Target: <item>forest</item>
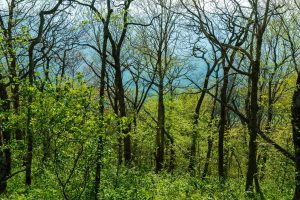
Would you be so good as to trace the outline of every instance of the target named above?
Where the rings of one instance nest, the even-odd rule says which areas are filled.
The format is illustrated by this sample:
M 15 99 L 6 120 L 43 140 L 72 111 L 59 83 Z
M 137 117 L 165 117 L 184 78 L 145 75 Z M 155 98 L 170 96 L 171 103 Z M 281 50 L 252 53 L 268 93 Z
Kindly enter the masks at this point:
M 183 199 L 198 200 L 289 199 L 300 200 L 300 0 L 0 0 L 0 199 L 7 200 L 161 200 Z

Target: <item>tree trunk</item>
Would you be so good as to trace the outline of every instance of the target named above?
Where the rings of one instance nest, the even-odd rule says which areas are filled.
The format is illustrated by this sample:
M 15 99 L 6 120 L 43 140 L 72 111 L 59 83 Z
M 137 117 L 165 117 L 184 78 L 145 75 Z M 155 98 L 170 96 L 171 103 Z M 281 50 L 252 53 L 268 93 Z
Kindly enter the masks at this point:
M 218 75 L 219 68 L 216 72 L 216 79 L 215 96 L 217 98 L 214 98 L 213 105 L 211 113 L 209 125 L 210 131 L 212 131 L 213 122 L 215 117 L 215 112 L 217 103 L 217 99 L 219 91 L 219 73 Z M 207 151 L 205 163 L 202 175 L 203 180 L 207 175 L 209 166 L 209 162 L 211 157 L 213 144 L 213 138 L 210 134 L 210 136 L 208 136 L 208 142 L 207 140 L 208 145 L 208 149 Z
M 294 200 L 299 200 L 300 198 L 300 73 L 298 73 L 296 88 L 294 92 L 292 103 L 292 110 L 291 108 L 292 114 L 292 120 L 293 136 L 293 140 L 295 152 L 295 181 L 296 183 L 294 195 Z
M 227 125 L 227 115 L 228 117 L 227 108 L 227 91 L 229 79 L 228 77 L 230 68 L 228 67 L 223 66 L 224 73 L 222 89 L 221 90 L 221 104 L 220 121 L 218 147 L 218 171 L 219 177 L 220 179 L 224 179 L 224 137 Z
M 12 57 L 11 68 L 11 72 L 12 90 L 11 88 L 12 94 L 12 99 L 13 107 L 15 115 L 19 115 L 20 103 L 19 86 L 19 78 L 17 74 L 16 68 L 17 68 L 16 60 L 15 56 Z M 19 127 L 17 124 L 15 132 L 15 137 L 17 140 L 21 140 L 23 139 L 23 135 L 22 131 Z
M 33 102 L 33 92 L 32 90 L 34 86 L 34 69 L 35 65 L 33 57 L 34 43 L 31 44 L 29 48 L 29 74 L 28 72 L 29 80 L 29 88 L 28 101 L 27 120 L 27 125 L 26 129 L 27 135 L 27 153 L 25 167 L 25 181 L 26 185 L 31 185 L 32 180 L 31 175 L 32 167 L 33 147 L 33 133 L 31 125 L 32 117 L 32 112 L 31 105 Z
M 6 116 L 2 119 L 0 119 L 0 147 L 2 147 L 8 144 L 10 140 L 10 135 L 9 130 L 6 129 L 3 125 L 8 119 L 6 114 L 9 110 L 10 106 L 9 105 L 8 96 L 6 88 L 3 84 L 2 81 L 2 76 L 0 73 L 0 99 L 2 103 L 0 108 L 2 113 L 6 113 L 3 115 Z M 11 152 L 8 146 L 4 150 L 0 151 L 0 194 L 6 191 L 7 184 L 7 180 L 6 179 L 9 175 L 11 172 Z
M 100 107 L 99 111 L 100 135 L 98 136 L 98 140 L 96 152 L 96 169 L 95 174 L 94 195 L 94 199 L 97 200 L 101 181 L 102 158 L 103 148 L 103 138 L 102 134 L 104 134 L 104 121 L 103 123 L 104 117 L 104 100 L 105 90 L 106 82 L 105 84 L 106 72 L 106 68 L 107 56 L 106 51 L 107 53 L 108 32 L 108 25 L 110 13 L 109 12 L 104 29 L 104 36 L 103 43 L 101 71 L 100 84 L 99 99 L 100 97 L 99 103 L 99 107 Z
M 198 127 L 200 110 L 206 94 L 209 81 L 210 72 L 209 74 L 209 71 L 206 75 L 204 84 L 203 89 L 201 93 L 200 97 L 197 103 L 196 109 L 195 110 L 194 119 L 193 127 L 194 125 L 194 130 L 192 134 L 192 140 L 190 152 L 190 157 L 189 164 L 188 168 L 190 172 L 191 172 L 193 176 L 195 173 L 196 148 L 198 132 Z
M 156 139 L 156 143 L 157 147 L 156 152 L 156 172 L 158 172 L 162 170 L 164 161 L 164 146 L 165 141 L 164 137 L 165 123 L 165 116 L 164 99 L 164 95 L 163 80 L 161 74 L 160 75 L 159 91 L 158 107 L 158 119 Z
M 116 56 L 115 59 L 115 81 L 117 89 L 117 91 L 116 93 L 119 105 L 120 116 L 121 118 L 126 117 L 126 109 L 125 98 L 124 89 L 122 81 L 122 77 L 121 66 L 119 58 L 119 56 Z M 121 131 L 121 132 L 124 136 L 124 141 L 123 139 L 124 145 L 124 155 L 125 165 L 129 165 L 132 159 L 131 152 L 131 139 L 129 133 L 130 131 L 129 124 L 125 124 Z
M 259 67 L 259 61 L 255 61 L 252 65 L 251 82 L 250 111 L 249 113 L 250 115 L 248 127 L 250 136 L 248 150 L 249 150 L 248 155 L 248 166 L 247 170 L 246 187 L 246 191 L 252 191 L 253 189 L 253 184 L 254 176 L 256 175 L 257 171 L 256 154 L 257 156 L 257 143 L 258 123 L 257 114 L 259 109 L 258 104 L 258 90 L 259 72 L 260 68 Z
M 204 168 L 202 175 L 203 180 L 207 175 L 209 166 L 209 162 L 211 157 L 213 144 L 213 139 L 210 135 L 207 140 L 208 145 L 208 149 L 207 151 L 205 163 Z

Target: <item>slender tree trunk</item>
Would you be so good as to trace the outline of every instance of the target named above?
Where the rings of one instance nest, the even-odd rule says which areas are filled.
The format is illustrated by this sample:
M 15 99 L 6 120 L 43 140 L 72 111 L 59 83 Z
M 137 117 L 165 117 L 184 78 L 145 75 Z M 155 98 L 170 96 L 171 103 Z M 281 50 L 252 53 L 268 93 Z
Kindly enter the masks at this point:
M 100 135 L 98 136 L 98 140 L 96 152 L 96 169 L 95 174 L 94 195 L 94 199 L 97 200 L 101 181 L 102 157 L 103 149 L 103 138 L 102 134 L 104 134 L 104 121 L 103 123 L 104 117 L 104 100 L 105 90 L 106 82 L 105 84 L 106 72 L 106 68 L 107 56 L 106 51 L 107 53 L 108 32 L 108 25 L 110 13 L 109 12 L 104 29 L 104 34 L 102 54 L 101 75 L 100 79 L 99 104 L 100 109 L 99 110 Z
M 19 80 L 16 69 L 17 68 L 16 59 L 14 56 L 12 59 L 11 67 L 12 85 L 12 98 L 14 113 L 17 115 L 19 115 L 20 100 L 19 89 Z M 15 132 L 15 138 L 18 140 L 22 140 L 23 138 L 23 134 L 21 129 L 17 125 Z
M 19 113 L 20 100 L 19 89 L 19 78 L 17 72 L 17 60 L 16 53 L 14 47 L 14 41 L 13 30 L 16 26 L 14 18 L 16 5 L 16 1 L 12 0 L 9 6 L 8 23 L 7 27 L 6 34 L 8 38 L 7 48 L 10 62 L 9 64 L 9 68 L 10 74 L 9 78 L 11 82 L 12 88 L 11 86 L 12 98 L 12 103 L 14 111 L 14 112 L 17 116 Z M 20 128 L 17 126 L 15 130 L 15 137 L 17 140 L 21 140 L 23 136 L 22 137 L 22 132 Z
M 229 76 L 228 78 L 230 68 L 228 67 L 223 66 L 224 73 L 222 89 L 221 90 L 221 103 L 220 122 L 219 132 L 218 149 L 218 170 L 219 178 L 224 180 L 224 137 L 226 129 L 227 123 L 227 115 L 228 117 L 227 108 L 227 91 L 229 79 Z
M 267 115 L 266 130 L 266 134 L 268 134 L 268 136 L 271 132 L 271 125 L 273 118 L 273 111 L 272 106 L 273 108 L 272 88 L 272 80 L 269 80 L 268 85 L 268 102 Z M 262 168 L 258 169 L 258 174 L 260 174 L 259 176 L 259 180 L 262 181 L 264 177 L 264 172 L 266 167 L 267 157 L 267 152 L 266 147 L 263 146 L 262 155 L 259 155 L 257 161 L 261 167 Z M 259 181 L 255 181 L 258 183 L 259 183 Z M 261 159 L 261 163 L 260 161 Z
M 205 163 L 204 168 L 202 175 L 203 180 L 207 175 L 209 167 L 209 164 L 212 152 L 213 143 L 213 139 L 210 135 L 207 140 L 208 145 L 208 149 L 207 151 Z
M 192 141 L 190 151 L 190 157 L 189 164 L 188 168 L 190 172 L 194 175 L 195 173 L 196 149 L 198 133 L 198 125 L 200 116 L 200 110 L 206 94 L 209 81 L 209 77 L 210 75 L 211 74 L 207 73 L 204 83 L 204 86 L 197 104 L 195 111 L 194 118 L 194 124 L 193 122 L 194 129 L 192 135 Z
M 29 71 L 28 75 L 29 79 L 29 88 L 30 88 L 28 96 L 28 101 L 27 120 L 27 125 L 26 129 L 27 135 L 27 153 L 25 167 L 25 181 L 26 185 L 31 185 L 32 181 L 31 172 L 32 174 L 32 167 L 33 147 L 33 131 L 31 126 L 32 116 L 32 111 L 31 106 L 33 102 L 33 94 L 32 89 L 34 86 L 34 69 L 35 65 L 33 57 L 34 43 L 29 47 Z
M 6 156 L 4 151 L 1 151 L 0 154 L 0 194 L 4 193 L 6 191 L 7 183 L 6 179 L 7 173 Z M 1 119 L 0 120 L 0 146 L 1 148 L 5 145 L 4 140 L 4 136 L 3 123 Z
M 257 116 L 259 108 L 258 105 L 258 90 L 259 72 L 260 68 L 259 67 L 259 61 L 255 61 L 252 65 L 251 82 L 251 86 L 250 107 L 250 117 L 248 126 L 250 137 L 249 141 L 248 164 L 247 172 L 246 185 L 246 191 L 252 191 L 253 187 L 253 183 L 254 177 L 257 173 L 257 164 L 256 160 L 257 152 L 257 141 L 258 125 L 258 121 Z
M 163 79 L 161 73 L 163 72 L 160 72 L 160 77 L 158 103 L 158 125 L 156 137 L 156 143 L 157 147 L 156 154 L 156 172 L 158 172 L 162 170 L 164 161 L 164 148 L 165 138 L 164 134 L 165 126 L 165 115 L 164 100 L 164 96 Z
M 100 136 L 98 138 L 96 154 L 96 163 L 95 177 L 94 190 L 94 199 L 96 200 L 98 199 L 98 195 L 101 181 L 101 176 L 102 162 L 103 144 L 103 138 L 104 137 Z M 100 123 L 102 123 L 101 121 Z
M 131 0 L 130 1 L 126 1 L 124 2 L 123 15 L 123 25 L 121 33 L 119 38 L 116 40 L 108 30 L 108 37 L 110 41 L 111 45 L 112 52 L 112 56 L 114 60 L 115 76 L 116 95 L 118 102 L 120 114 L 119 117 L 122 118 L 126 118 L 126 110 L 125 93 L 123 84 L 122 80 L 122 76 L 121 53 L 123 44 L 126 38 L 126 36 L 128 29 L 129 24 L 128 22 L 129 14 L 129 10 L 130 6 L 133 1 Z M 121 127 L 120 131 L 124 136 L 123 142 L 124 144 L 124 155 L 125 165 L 129 167 L 132 160 L 131 144 L 130 129 L 130 124 L 128 123 L 122 125 L 125 127 Z M 108 12 L 113 12 L 113 10 L 109 8 L 108 7 Z M 107 5 L 111 5 L 110 4 L 111 1 L 107 1 Z
M 295 179 L 296 183 L 294 195 L 294 200 L 299 200 L 300 198 L 300 73 L 298 73 L 296 88 L 294 92 L 292 103 L 292 110 L 291 108 L 292 116 L 292 120 L 293 136 L 293 140 L 295 152 Z
M 51 154 L 50 150 L 51 146 L 51 138 L 49 133 L 50 133 L 47 128 L 43 127 L 41 131 L 44 133 L 43 142 L 43 154 L 42 161 L 43 163 L 49 158 Z M 51 59 L 48 57 L 46 57 L 46 66 L 44 70 L 45 74 L 44 73 L 45 77 L 42 83 L 40 91 L 43 95 L 44 94 L 45 86 L 47 82 L 49 79 L 49 73 L 50 63 Z M 40 106 L 43 106 L 43 100 L 44 99 L 40 100 Z M 51 122 L 53 119 L 52 117 Z
M 121 118 L 126 117 L 126 107 L 124 89 L 122 79 L 121 64 L 119 58 L 121 56 L 116 56 L 115 59 L 115 79 L 117 90 L 117 97 L 119 105 L 120 116 Z M 123 139 L 124 145 L 124 155 L 125 165 L 129 165 L 132 159 L 131 148 L 131 138 L 129 134 L 130 130 L 130 126 L 129 124 L 125 124 L 121 131 L 124 136 L 124 141 Z M 119 54 L 120 53 L 116 54 L 119 55 Z
M 257 27 L 257 32 L 255 36 L 256 38 L 255 51 L 255 55 L 256 53 L 255 59 L 250 61 L 251 67 L 251 74 L 249 78 L 251 79 L 250 105 L 249 120 L 248 126 L 250 137 L 249 141 L 248 164 L 246 180 L 246 191 L 253 191 L 253 182 L 257 174 L 257 159 L 256 161 L 257 153 L 257 133 L 259 132 L 259 128 L 258 113 L 259 109 L 258 100 L 259 83 L 261 59 L 261 55 L 263 40 L 263 36 L 267 25 L 267 21 L 264 21 L 263 25 Z M 256 190 L 262 197 L 262 193 L 258 184 L 258 180 L 257 178 L 256 186 Z M 266 9 L 269 9 L 269 5 L 270 1 L 268 0 L 266 3 Z
M 8 144 L 11 138 L 10 139 L 10 134 L 8 129 L 3 126 L 3 123 L 7 122 L 8 118 L 7 117 L 7 111 L 8 113 L 10 107 L 8 99 L 8 96 L 6 88 L 3 83 L 2 75 L 0 73 L 0 99 L 2 103 L 1 104 L 0 111 L 5 114 L 3 115 L 6 116 L 2 119 L 0 119 L 0 147 L 2 147 Z M 6 191 L 7 184 L 7 180 L 5 179 L 8 177 L 11 172 L 11 152 L 8 146 L 0 151 L 0 194 Z
M 209 164 L 212 152 L 213 142 L 213 137 L 210 135 L 207 140 L 208 145 L 208 149 L 207 151 L 205 163 L 202 175 L 203 180 L 207 175 L 209 167 Z M 215 117 L 215 112 L 217 103 L 217 99 L 219 91 L 219 82 L 218 78 L 219 74 L 218 75 L 219 68 L 216 72 L 216 79 L 215 96 L 217 98 L 214 98 L 213 105 L 211 113 L 209 125 L 210 131 L 212 131 L 213 122 Z
M 174 138 L 169 135 L 169 138 L 167 134 L 166 136 L 168 137 L 170 143 L 169 148 L 170 146 L 170 153 L 169 166 L 168 171 L 172 173 L 174 173 L 173 172 L 175 168 L 175 151 Z M 170 102 L 171 100 L 170 113 L 168 113 L 172 116 L 174 109 L 174 105 L 173 107 L 174 101 L 173 102 L 175 93 L 172 81 L 170 81 L 170 98 L 171 96 Z M 169 134 L 170 134 L 171 126 L 170 124 L 167 129 L 168 133 Z M 166 131 L 163 132 L 166 134 Z M 167 65 L 167 63 L 164 64 Z
M 133 140 L 132 143 L 132 154 L 135 165 L 137 165 L 137 167 L 140 163 L 138 151 L 138 142 L 135 140 Z M 132 126 L 133 134 L 136 135 L 137 133 L 137 121 L 138 113 L 135 113 L 133 117 L 133 121 Z M 137 110 L 135 107 L 135 111 Z

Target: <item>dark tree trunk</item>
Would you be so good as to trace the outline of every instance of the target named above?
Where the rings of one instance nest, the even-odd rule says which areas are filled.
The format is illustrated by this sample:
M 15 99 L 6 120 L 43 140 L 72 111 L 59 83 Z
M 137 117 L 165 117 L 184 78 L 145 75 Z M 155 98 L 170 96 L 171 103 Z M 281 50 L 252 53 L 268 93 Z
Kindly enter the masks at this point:
M 126 114 L 126 110 L 125 95 L 124 88 L 122 80 L 121 57 L 121 53 L 123 44 L 126 38 L 128 27 L 129 10 L 130 6 L 133 1 L 131 0 L 130 1 L 126 1 L 124 2 L 123 15 L 123 27 L 119 38 L 116 42 L 116 40 L 109 31 L 109 28 L 108 31 L 108 39 L 110 40 L 112 51 L 112 56 L 114 60 L 115 75 L 116 97 L 118 102 L 120 114 L 120 118 L 124 118 L 127 117 Z M 131 138 L 129 134 L 130 130 L 130 124 L 126 124 L 124 125 L 126 126 L 119 131 L 124 135 L 123 144 L 124 142 L 124 155 L 125 165 L 129 167 L 132 160 L 131 143 Z M 113 12 L 113 10 L 109 8 L 108 12 Z M 111 1 L 107 1 L 108 6 L 110 2 Z
M 95 178 L 94 191 L 95 191 L 94 195 L 94 199 L 97 200 L 100 186 L 101 176 L 102 161 L 103 143 L 103 139 L 102 135 L 103 133 L 104 107 L 104 101 L 105 83 L 106 63 L 106 51 L 107 37 L 104 38 L 103 46 L 106 48 L 102 51 L 105 52 L 102 57 L 101 75 L 100 80 L 100 84 L 99 99 L 100 97 L 99 104 L 99 108 L 100 106 L 99 113 L 99 118 L 100 128 L 99 126 L 100 132 L 98 138 L 98 140 L 96 152 L 96 167 Z
M 120 60 L 119 61 L 120 56 L 115 56 L 115 82 L 117 89 L 116 88 L 116 93 L 118 101 L 120 116 L 121 118 L 126 117 L 126 107 L 124 89 L 122 79 L 121 65 Z M 131 138 L 129 134 L 130 130 L 130 126 L 129 124 L 125 124 L 121 131 L 121 132 L 124 136 L 124 141 L 123 139 L 124 145 L 124 155 L 125 165 L 129 165 L 132 159 L 131 150 Z M 116 54 L 119 55 L 119 53 Z
M 122 166 L 123 160 L 123 142 L 121 136 L 119 136 L 118 141 L 118 168 L 121 164 Z
M 136 165 L 139 165 L 139 161 L 138 156 L 139 156 L 138 151 L 138 143 L 136 140 L 131 142 L 133 143 L 132 146 L 132 153 L 133 159 Z M 136 112 L 134 116 L 133 117 L 132 129 L 131 127 L 132 131 L 133 129 L 133 134 L 136 135 L 137 133 L 137 119 L 138 115 Z
M 12 100 L 14 112 L 17 115 L 19 115 L 20 103 L 19 86 L 19 78 L 17 74 L 16 67 L 17 69 L 16 59 L 14 56 L 12 59 L 11 67 L 12 85 Z M 21 140 L 23 139 L 23 135 L 22 131 L 19 126 L 18 124 L 15 131 L 15 137 L 17 140 Z
M 26 129 L 27 135 L 27 153 L 25 165 L 25 181 L 26 185 L 31 185 L 32 181 L 31 172 L 32 174 L 32 167 L 33 147 L 33 131 L 31 126 L 32 116 L 32 112 L 31 105 L 33 102 L 33 93 L 30 89 L 28 96 L 28 101 L 27 120 L 27 125 Z M 28 75 L 29 79 L 29 87 L 32 88 L 34 87 L 34 71 L 35 65 L 33 57 L 33 52 L 35 44 L 33 43 L 31 44 L 29 48 L 29 71 Z
M 95 176 L 94 193 L 94 199 L 96 200 L 98 199 L 98 195 L 101 181 L 101 177 L 102 161 L 103 143 L 103 137 L 99 135 L 98 140 L 96 156 L 97 157 L 96 164 Z M 101 121 L 100 123 L 102 123 Z
M 248 127 L 250 136 L 248 150 L 249 150 L 248 155 L 248 166 L 247 170 L 246 187 L 246 191 L 252 191 L 253 187 L 254 176 L 258 175 L 257 174 L 257 164 L 256 160 L 257 150 L 257 142 L 258 124 L 258 120 L 257 116 L 259 108 L 258 105 L 258 90 L 259 72 L 260 70 L 259 65 L 259 61 L 256 61 L 252 63 L 251 82 L 250 111 L 249 113 L 250 115 Z
M 258 87 L 259 83 L 261 59 L 261 55 L 263 40 L 263 36 L 267 25 L 267 21 L 265 19 L 262 26 L 257 27 L 256 40 L 255 49 L 256 53 L 255 59 L 251 60 L 251 73 L 249 78 L 251 79 L 250 103 L 249 114 L 249 119 L 248 126 L 250 137 L 249 141 L 248 154 L 248 163 L 246 181 L 246 191 L 253 191 L 253 182 L 257 176 L 258 169 L 257 166 L 257 135 L 259 131 L 258 110 L 259 112 L 258 97 L 258 93 L 259 89 Z M 262 196 L 258 182 L 258 179 L 256 179 L 256 191 Z M 269 5 L 270 1 L 267 1 L 266 9 L 269 9 Z
M 8 18 L 9 16 L 6 32 L 6 34 L 8 38 L 7 48 L 10 62 L 9 65 L 10 76 L 9 77 L 11 83 L 12 101 L 14 112 L 17 116 L 19 113 L 20 100 L 19 89 L 19 78 L 17 72 L 17 59 L 14 45 L 14 41 L 15 39 L 13 35 L 13 29 L 17 27 L 14 21 L 16 4 L 17 2 L 13 0 L 10 2 Z M 17 140 L 21 140 L 23 136 L 22 137 L 22 132 L 20 128 L 17 126 L 15 130 L 15 137 Z
M 51 149 L 50 151 L 51 145 L 51 138 L 49 133 L 50 133 L 47 128 L 43 128 L 41 131 L 44 133 L 43 142 L 43 153 L 42 162 L 45 162 L 49 158 L 51 154 Z M 48 57 L 46 57 L 46 67 L 45 65 L 44 73 L 45 77 L 43 82 L 42 83 L 40 90 L 42 94 L 44 94 L 45 86 L 47 82 L 49 79 L 49 75 L 50 63 L 51 59 Z M 42 107 L 43 101 L 41 99 L 40 104 Z M 53 119 L 52 117 L 51 122 Z
M 98 136 L 98 140 L 96 152 L 96 169 L 95 174 L 94 195 L 94 199 L 97 200 L 101 181 L 102 158 L 103 148 L 103 138 L 102 134 L 104 134 L 104 121 L 103 123 L 104 117 L 104 100 L 105 90 L 106 82 L 105 84 L 106 72 L 107 53 L 108 32 L 108 28 L 110 12 L 109 11 L 108 16 L 108 17 L 104 26 L 104 33 L 102 54 L 101 75 L 100 79 L 99 104 L 100 109 L 99 110 L 100 135 Z
M 223 66 L 224 75 L 223 79 L 223 83 L 221 91 L 221 104 L 220 121 L 218 147 L 218 171 L 219 177 L 220 179 L 224 179 L 224 137 L 227 125 L 227 115 L 228 117 L 227 108 L 227 91 L 229 79 L 229 76 L 228 78 L 230 68 L 228 67 Z
M 158 103 L 158 115 L 156 141 L 157 148 L 156 151 L 156 172 L 158 172 L 162 170 L 164 161 L 164 154 L 165 138 L 164 134 L 165 126 L 165 115 L 164 100 L 164 96 L 163 79 L 161 75 L 162 72 L 160 72 L 160 77 Z
M 209 135 L 207 141 L 208 145 L 208 149 L 207 151 L 205 163 L 202 175 L 203 180 L 207 175 L 209 167 L 209 164 L 212 152 L 213 142 L 213 136 Z M 214 121 L 217 102 L 217 99 L 219 91 L 219 85 L 218 74 L 219 68 L 216 72 L 216 82 L 215 93 L 215 97 L 213 103 L 213 105 L 211 113 L 209 125 L 210 131 L 212 131 L 211 127 L 212 128 Z
M 7 183 L 6 179 L 7 175 L 7 160 L 6 155 L 4 151 L 1 151 L 0 154 L 0 194 L 4 193 L 6 191 Z M 1 138 L 0 143 L 0 147 L 4 146 L 4 134 L 5 134 L 3 130 L 2 119 L 0 122 L 0 136 Z
M 271 132 L 271 129 L 273 117 L 273 104 L 272 83 L 272 79 L 270 79 L 268 83 L 268 102 L 267 115 L 266 130 L 266 134 L 268 134 L 268 136 Z M 264 177 L 264 172 L 266 167 L 267 157 L 267 151 L 266 147 L 263 146 L 262 153 L 261 155 L 258 155 L 257 162 L 259 166 L 261 166 L 259 170 L 258 168 L 258 174 L 260 174 L 256 176 L 257 180 L 259 175 L 259 180 L 262 181 Z M 255 181 L 258 183 L 259 183 L 259 181 Z M 260 120 L 261 122 L 261 119 Z
M 213 139 L 210 135 L 207 140 L 208 145 L 208 149 L 207 151 L 205 163 L 204 168 L 202 175 L 203 180 L 207 175 L 209 167 L 209 164 L 212 152 L 213 143 Z
M 7 91 L 5 86 L 3 85 L 2 81 L 2 76 L 0 73 L 0 99 L 2 103 L 1 104 L 0 111 L 6 116 L 2 119 L 0 119 L 0 147 L 4 147 L 3 146 L 8 144 L 11 138 L 10 135 L 9 130 L 5 128 L 3 124 L 7 122 L 8 119 L 6 115 L 9 110 L 10 106 L 9 104 Z M 11 152 L 10 150 L 7 146 L 4 150 L 0 151 L 0 194 L 6 191 L 7 183 L 7 182 L 6 178 L 10 175 L 11 171 Z
M 294 195 L 294 200 L 299 200 L 300 198 L 300 73 L 298 73 L 296 88 L 294 92 L 292 103 L 292 110 L 291 108 L 292 114 L 292 120 L 293 136 L 293 140 L 295 152 L 295 179 L 296 183 Z
M 194 130 L 192 134 L 192 140 L 190 152 L 190 157 L 188 169 L 194 176 L 195 172 L 196 150 L 198 131 L 198 127 L 200 110 L 206 94 L 209 81 L 209 77 L 211 73 L 212 72 L 208 72 L 206 75 L 204 84 L 203 89 L 202 91 L 195 110 L 194 118 L 193 121 L 194 119 L 193 127 L 194 125 Z

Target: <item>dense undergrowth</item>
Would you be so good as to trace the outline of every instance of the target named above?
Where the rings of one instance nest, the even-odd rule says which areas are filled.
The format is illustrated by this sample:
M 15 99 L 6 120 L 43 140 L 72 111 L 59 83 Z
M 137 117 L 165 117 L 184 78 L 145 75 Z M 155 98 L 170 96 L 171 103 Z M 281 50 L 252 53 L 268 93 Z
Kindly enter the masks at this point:
M 99 195 L 100 199 L 111 200 L 123 199 L 126 200 L 148 200 L 152 199 L 156 200 L 183 199 L 198 200 L 196 199 L 214 200 L 218 200 L 222 199 L 226 200 L 255 199 L 291 199 L 293 192 L 293 180 L 285 181 L 279 178 L 274 180 L 268 179 L 261 182 L 263 197 L 252 194 L 246 194 L 244 188 L 244 178 L 237 179 L 229 178 L 222 182 L 217 178 L 205 178 L 205 180 L 196 177 L 192 177 L 188 174 L 182 174 L 176 171 L 172 174 L 165 172 L 158 174 L 152 172 L 131 168 L 133 169 L 119 169 L 118 176 L 115 173 L 117 169 L 106 169 L 105 173 L 102 177 L 102 183 Z M 45 171 L 40 177 L 35 177 L 36 182 L 29 188 L 15 186 L 22 185 L 23 177 L 18 175 L 14 180 L 9 182 L 8 196 L 1 196 L 1 199 L 30 200 L 42 199 L 40 200 L 64 199 L 61 186 L 58 184 L 54 175 Z M 90 194 L 90 189 L 92 185 L 79 185 L 68 183 L 70 184 L 65 191 L 68 199 L 91 199 Z M 76 180 L 80 182 L 81 180 Z

